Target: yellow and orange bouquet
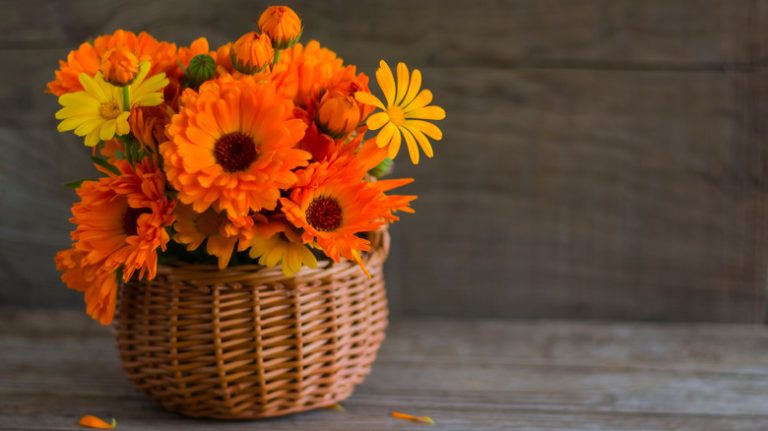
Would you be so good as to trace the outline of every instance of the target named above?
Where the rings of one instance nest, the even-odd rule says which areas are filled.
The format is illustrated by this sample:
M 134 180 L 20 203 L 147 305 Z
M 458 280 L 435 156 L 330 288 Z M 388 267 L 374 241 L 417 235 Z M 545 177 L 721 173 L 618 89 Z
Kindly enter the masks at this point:
M 272 6 L 261 15 L 255 30 L 213 51 L 204 37 L 184 47 L 157 40 L 148 34 L 119 30 L 84 43 L 63 60 L 48 88 L 62 106 L 56 114 L 59 132 L 73 132 L 92 148 L 92 158 L 99 177 L 71 183 L 80 199 L 72 207 L 72 247 L 57 254 L 55 263 L 68 287 L 84 293 L 87 313 L 104 325 L 112 322 L 119 285 L 133 278 L 154 279 L 158 262 L 217 263 L 219 268 L 253 262 L 270 268 L 279 265 L 287 276 L 306 266 L 316 268 L 318 259 L 353 259 L 365 270 L 360 254 L 371 249 L 365 234 L 397 219 L 396 212 L 414 212 L 409 205 L 417 196 L 386 194 L 413 179 L 378 179 L 387 173 L 404 140 L 412 163 L 418 164 L 420 151 L 432 158 L 431 140 L 440 140 L 443 134 L 430 120 L 442 120 L 446 112 L 431 104 L 432 92 L 421 88 L 422 74 L 399 63 L 395 72 L 382 60 L 375 76 L 384 96 L 383 100 L 370 93 L 368 77 L 316 41 L 298 43 L 304 26 L 295 12 L 286 6 Z M 379 131 L 375 137 L 365 139 L 366 131 Z

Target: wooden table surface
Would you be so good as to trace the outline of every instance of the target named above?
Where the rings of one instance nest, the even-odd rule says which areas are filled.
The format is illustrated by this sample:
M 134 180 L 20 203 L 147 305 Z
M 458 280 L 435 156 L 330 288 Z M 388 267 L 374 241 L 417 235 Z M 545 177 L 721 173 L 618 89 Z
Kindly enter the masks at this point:
M 487 430 L 768 430 L 768 328 L 760 326 L 709 324 L 668 324 L 501 321 L 476 321 L 405 319 L 395 321 L 371 376 L 344 405 L 345 411 L 324 410 L 264 421 L 221 422 L 192 420 L 162 410 L 133 389 L 120 370 L 111 331 L 87 320 L 79 311 L 22 311 L 0 308 L 0 430 L 76 430 L 78 418 L 85 413 L 118 418 L 118 430 L 321 430 L 325 431 L 412 430 L 425 429 L 470 431 Z M 390 410 L 430 416 L 438 423 L 432 427 L 389 418 Z

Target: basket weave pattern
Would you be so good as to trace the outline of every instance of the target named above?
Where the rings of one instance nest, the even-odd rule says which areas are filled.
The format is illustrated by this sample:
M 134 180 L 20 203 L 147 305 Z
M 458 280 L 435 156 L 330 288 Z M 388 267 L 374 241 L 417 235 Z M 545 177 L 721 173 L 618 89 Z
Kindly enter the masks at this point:
M 304 269 L 292 277 L 285 277 L 280 271 L 253 266 L 236 266 L 221 271 L 208 266 L 159 267 L 157 278 L 150 282 L 130 282 L 122 290 L 116 327 L 119 353 L 128 376 L 133 383 L 166 408 L 189 416 L 229 419 L 261 418 L 303 411 L 334 404 L 348 397 L 369 372 L 385 333 L 388 312 L 382 270 L 388 252 L 389 238 L 385 230 L 372 235 L 373 251 L 363 257 L 372 278 L 367 278 L 356 264 L 344 261 L 336 264 L 322 263 L 317 270 Z

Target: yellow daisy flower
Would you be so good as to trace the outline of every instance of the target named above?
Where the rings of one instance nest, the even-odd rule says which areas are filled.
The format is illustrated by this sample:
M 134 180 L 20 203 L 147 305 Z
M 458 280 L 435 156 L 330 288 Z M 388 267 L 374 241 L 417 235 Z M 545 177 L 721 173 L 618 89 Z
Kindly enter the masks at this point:
M 163 89 L 170 83 L 164 72 L 153 75 L 147 79 L 151 66 L 149 62 L 142 62 L 139 67 L 139 71 L 133 82 L 128 87 L 130 108 L 141 106 L 155 106 L 160 104 L 164 101 L 163 94 Z
M 305 266 L 316 269 L 318 264 L 314 255 L 302 242 L 300 235 L 290 226 L 282 220 L 276 220 L 265 225 L 257 226 L 256 232 L 251 242 L 251 248 L 249 254 L 252 258 L 259 258 L 259 264 L 269 267 L 274 267 L 280 263 L 285 276 L 291 276 Z
M 86 146 L 93 147 L 101 141 L 107 141 L 117 135 L 124 135 L 130 132 L 128 119 L 131 107 L 142 106 L 154 106 L 163 102 L 162 89 L 168 84 L 168 80 L 163 73 L 155 75 L 146 80 L 151 65 L 147 62 L 142 62 L 139 68 L 139 72 L 132 84 L 124 88 L 117 87 L 105 81 L 101 72 L 92 77 L 85 73 L 79 74 L 79 80 L 85 90 L 64 94 L 58 99 L 63 108 L 56 112 L 55 117 L 61 121 L 57 128 L 61 132 L 72 130 L 78 136 L 84 137 Z M 124 103 L 126 94 L 129 99 L 129 104 Z
M 433 97 L 431 91 L 426 89 L 419 91 L 421 86 L 421 72 L 415 68 L 410 75 L 407 67 L 403 62 L 397 64 L 397 84 L 387 63 L 382 60 L 376 74 L 377 81 L 385 96 L 386 105 L 378 98 L 367 92 L 356 92 L 355 97 L 359 102 L 377 107 L 382 110 L 368 117 L 367 125 L 370 130 L 381 130 L 375 139 L 379 148 L 388 147 L 389 158 L 394 159 L 400 149 L 401 141 L 405 140 L 412 163 L 419 164 L 419 147 L 429 159 L 433 156 L 433 150 L 427 136 L 437 141 L 442 140 L 442 132 L 436 125 L 424 120 L 441 120 L 446 117 L 443 108 L 435 105 L 428 106 Z

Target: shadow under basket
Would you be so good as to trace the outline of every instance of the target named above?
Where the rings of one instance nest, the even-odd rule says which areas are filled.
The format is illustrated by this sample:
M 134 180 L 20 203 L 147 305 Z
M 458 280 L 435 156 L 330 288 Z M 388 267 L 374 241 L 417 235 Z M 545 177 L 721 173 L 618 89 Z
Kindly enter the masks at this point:
M 283 415 L 332 405 L 347 398 L 368 373 L 385 335 L 388 311 L 382 269 L 388 253 L 389 237 L 386 230 L 371 233 L 372 251 L 362 256 L 371 277 L 367 277 L 357 264 L 347 261 L 338 263 L 320 262 L 318 269 L 303 269 L 292 277 L 285 277 L 280 270 L 254 266 L 237 266 L 222 270 L 209 266 L 159 266 L 157 278 L 148 282 L 130 282 L 122 289 L 116 326 L 118 348 L 125 372 L 136 386 L 169 410 L 190 416 L 226 419 L 253 419 Z

